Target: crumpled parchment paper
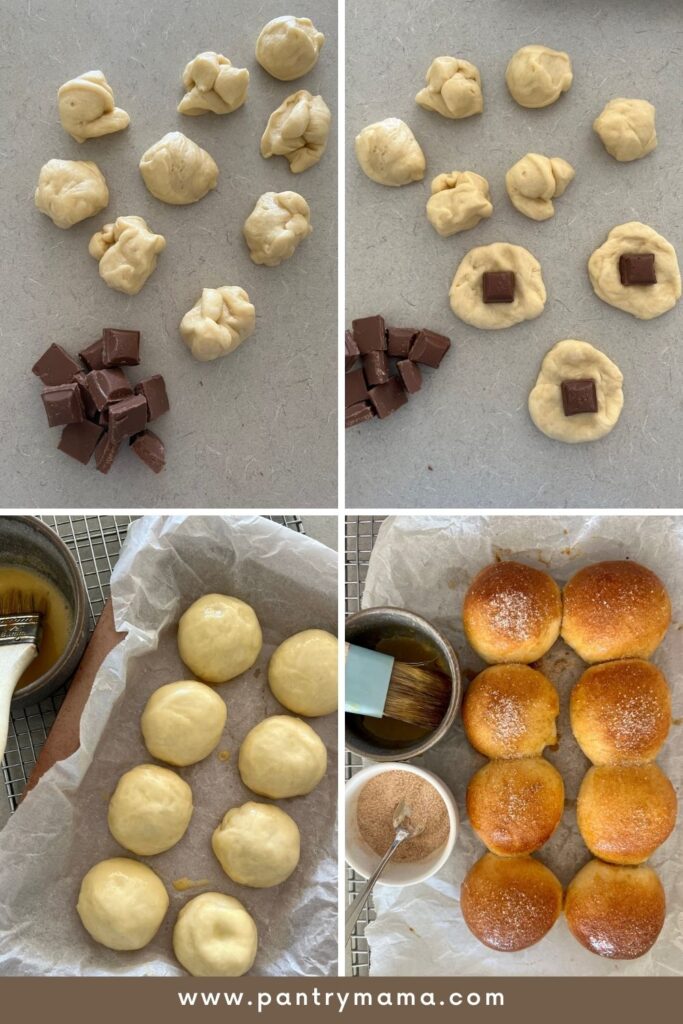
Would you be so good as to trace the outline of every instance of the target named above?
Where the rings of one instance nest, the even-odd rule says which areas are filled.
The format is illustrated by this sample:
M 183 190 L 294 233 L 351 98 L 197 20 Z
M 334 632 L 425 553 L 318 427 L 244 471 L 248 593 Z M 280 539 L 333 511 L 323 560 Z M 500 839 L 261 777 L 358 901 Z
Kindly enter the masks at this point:
M 496 558 L 513 558 L 547 569 L 560 584 L 588 562 L 629 557 L 652 568 L 665 583 L 672 599 L 674 621 L 653 659 L 667 676 L 672 691 L 674 724 L 658 761 L 680 794 L 683 781 L 683 736 L 679 717 L 683 711 L 683 520 L 672 517 L 610 517 L 602 516 L 496 517 L 474 516 L 444 518 L 398 516 L 383 522 L 371 557 L 362 607 L 392 605 L 411 609 L 429 619 L 450 638 L 460 658 L 465 684 L 484 664 L 466 644 L 461 624 L 461 609 L 466 590 L 475 573 Z M 679 825 L 651 859 L 663 882 L 667 897 L 667 919 L 658 941 L 650 952 L 636 961 L 610 961 L 587 952 L 571 935 L 562 916 L 542 942 L 516 954 L 496 953 L 478 942 L 465 926 L 459 907 L 459 887 L 470 866 L 486 851 L 466 820 L 465 796 L 468 779 L 486 760 L 468 746 L 459 720 L 445 740 L 415 762 L 438 774 L 454 792 L 462 821 L 453 855 L 439 874 L 428 882 L 401 889 L 377 886 L 374 896 L 378 919 L 365 930 L 371 949 L 372 975 L 491 975 L 683 975 L 683 823 Z M 560 691 L 559 748 L 545 754 L 564 776 L 567 804 L 560 827 L 538 855 L 566 885 L 590 857 L 576 827 L 575 804 L 579 786 L 589 764 L 571 735 L 567 698 L 584 665 L 560 640 L 539 665 Z
M 267 663 L 276 645 L 303 628 L 318 627 L 337 633 L 337 555 L 306 537 L 260 517 L 145 517 L 132 525 L 111 581 L 116 627 L 128 634 L 102 664 L 82 717 L 80 750 L 48 771 L 0 834 L 0 975 L 183 975 L 172 953 L 172 929 L 180 907 L 200 891 L 215 889 L 239 898 L 256 920 L 260 946 L 252 972 L 259 975 L 325 975 L 337 971 L 336 715 L 307 720 L 329 748 L 328 775 L 309 796 L 278 802 L 296 821 L 301 831 L 301 862 L 293 875 L 276 889 L 252 889 L 234 884 L 223 872 L 211 851 L 210 836 L 228 808 L 250 799 L 261 800 L 242 785 L 237 768 L 238 747 L 249 729 L 267 715 L 288 713 L 275 701 L 267 685 Z M 242 598 L 255 608 L 264 633 L 264 647 L 253 670 L 217 689 L 228 706 L 228 723 L 216 752 L 198 764 L 179 771 L 193 789 L 195 811 L 188 831 L 176 847 L 156 857 L 143 858 L 165 881 L 171 900 L 168 914 L 152 943 L 138 952 L 114 952 L 90 940 L 74 910 L 82 877 L 97 860 L 131 855 L 116 843 L 107 828 L 107 802 L 122 772 L 151 759 L 142 742 L 138 719 L 150 694 L 163 683 L 192 677 L 177 655 L 175 636 L 178 618 L 193 601 L 207 592 L 223 592 Z M 176 893 L 171 882 L 182 877 L 210 882 L 202 888 Z M 218 758 L 221 750 L 231 753 L 227 762 Z

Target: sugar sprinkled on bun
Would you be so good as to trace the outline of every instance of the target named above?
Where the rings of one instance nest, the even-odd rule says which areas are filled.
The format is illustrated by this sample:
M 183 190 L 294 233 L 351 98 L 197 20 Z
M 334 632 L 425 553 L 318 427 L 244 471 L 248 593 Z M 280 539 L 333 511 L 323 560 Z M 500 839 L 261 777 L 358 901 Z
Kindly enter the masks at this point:
M 462 711 L 463 723 L 468 740 L 477 751 L 490 758 L 511 758 L 540 756 L 546 746 L 555 744 L 557 739 L 556 722 L 559 712 L 559 696 L 554 686 L 542 673 L 526 665 L 504 664 L 488 667 L 471 682 L 464 697 Z

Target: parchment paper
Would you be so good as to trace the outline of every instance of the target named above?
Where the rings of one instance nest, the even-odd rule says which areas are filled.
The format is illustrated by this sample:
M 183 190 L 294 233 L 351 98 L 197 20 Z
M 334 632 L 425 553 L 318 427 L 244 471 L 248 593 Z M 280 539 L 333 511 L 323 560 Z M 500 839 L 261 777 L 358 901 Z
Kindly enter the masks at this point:
M 672 599 L 674 621 L 653 659 L 666 674 L 672 690 L 674 719 L 683 713 L 681 666 L 683 662 L 683 520 L 670 517 L 415 517 L 390 518 L 382 525 L 370 562 L 362 606 L 394 605 L 411 609 L 425 616 L 444 632 L 455 645 L 467 683 L 484 665 L 466 644 L 460 623 L 463 597 L 474 574 L 497 557 L 513 558 L 548 569 L 560 584 L 581 567 L 593 561 L 628 557 L 646 564 L 664 580 Z M 404 890 L 378 886 L 374 892 L 378 919 L 365 930 L 371 946 L 371 971 L 379 975 L 683 975 L 683 829 L 680 825 L 654 855 L 650 864 L 659 872 L 667 894 L 667 919 L 661 934 L 651 952 L 637 961 L 610 961 L 590 954 L 572 938 L 563 917 L 539 944 L 515 954 L 496 953 L 479 944 L 464 924 L 459 905 L 459 887 L 468 869 L 486 851 L 466 821 L 465 794 L 469 778 L 486 760 L 469 747 L 459 721 L 445 740 L 416 763 L 432 770 L 450 786 L 458 803 L 462 827 L 451 859 L 436 878 Z M 566 808 L 560 827 L 538 855 L 566 885 L 590 857 L 576 827 L 575 800 L 588 763 L 572 736 L 568 715 L 568 696 L 584 665 L 560 640 L 540 665 L 560 691 L 559 748 L 545 754 L 563 775 L 566 791 Z M 680 721 L 674 726 L 658 760 L 680 794 L 683 778 L 683 757 Z
M 337 571 L 335 554 L 320 544 L 260 517 L 183 517 L 147 517 L 133 523 L 111 580 L 116 626 L 128 635 L 103 663 L 82 718 L 80 751 L 49 770 L 0 834 L 0 975 L 182 975 L 172 953 L 171 934 L 179 910 L 199 889 L 178 894 L 170 884 L 177 878 L 209 879 L 208 887 L 240 898 L 255 919 L 259 933 L 259 950 L 252 972 L 261 975 L 322 975 L 337 972 L 336 761 L 336 714 L 309 721 L 329 749 L 328 775 L 311 795 L 280 803 L 299 825 L 303 852 L 296 873 L 276 889 L 256 890 L 236 885 L 223 873 L 210 848 L 210 835 L 228 808 L 254 797 L 241 783 L 237 769 L 238 747 L 249 729 L 267 715 L 286 713 L 270 694 L 265 670 L 273 649 L 289 635 L 310 626 L 336 631 Z M 264 647 L 253 670 L 217 689 L 228 705 L 228 722 L 217 751 L 201 763 L 179 771 L 193 789 L 195 809 L 188 833 L 174 849 L 145 860 L 165 881 L 172 903 L 159 933 L 146 949 L 118 954 L 94 943 L 83 929 L 74 908 L 82 876 L 97 860 L 128 855 L 108 833 L 107 803 L 120 775 L 134 765 L 151 760 L 142 742 L 138 719 L 149 696 L 159 685 L 192 676 L 178 658 L 175 637 L 178 616 L 198 597 L 212 590 L 238 596 L 253 605 L 263 629 Z M 219 760 L 220 750 L 230 750 L 229 761 Z

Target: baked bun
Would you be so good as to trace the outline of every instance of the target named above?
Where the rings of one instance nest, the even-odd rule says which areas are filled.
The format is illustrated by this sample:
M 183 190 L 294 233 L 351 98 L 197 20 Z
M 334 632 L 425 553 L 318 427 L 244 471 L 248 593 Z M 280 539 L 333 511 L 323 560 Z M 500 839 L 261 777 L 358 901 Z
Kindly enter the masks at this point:
M 671 722 L 671 699 L 665 678 L 657 667 L 644 660 L 630 659 L 596 665 L 586 670 L 572 690 L 570 701 L 571 726 L 575 737 L 584 754 L 596 765 L 611 764 L 636 764 L 653 761 L 667 737 Z
M 654 944 L 665 921 L 665 893 L 658 876 L 651 867 L 623 867 L 592 860 L 580 870 L 569 885 L 566 893 L 565 912 L 569 929 L 577 940 L 591 952 L 607 958 L 631 960 L 643 956 Z
M 553 685 L 542 673 L 524 665 L 506 664 L 489 667 L 479 674 L 468 687 L 463 702 L 462 711 L 463 723 L 468 740 L 477 751 L 490 758 L 539 757 L 547 746 L 557 742 L 556 721 L 559 711 L 559 696 Z
M 557 585 L 547 573 L 517 562 L 507 561 L 492 564 L 478 573 L 466 593 L 463 610 L 463 621 L 466 637 L 473 648 L 487 663 L 530 663 L 542 657 L 558 638 L 561 620 L 561 595 Z
M 468 927 L 478 940 L 490 948 L 504 952 L 514 952 L 528 947 L 540 941 L 550 930 L 560 914 L 562 903 L 562 887 L 555 875 L 539 861 L 529 857 L 499 858 L 487 852 L 470 870 L 462 883 L 460 897 L 463 917 Z
M 632 561 L 607 561 L 588 566 L 576 573 L 569 581 L 564 590 L 564 611 L 562 625 L 562 638 L 584 661 L 591 663 L 628 658 L 649 658 L 663 639 L 671 619 L 671 606 L 668 594 L 659 578 L 649 569 Z
M 550 763 L 542 758 L 488 761 L 470 780 L 467 791 L 467 811 L 471 826 L 490 851 L 502 857 L 518 856 L 538 850 L 554 832 L 561 818 L 564 806 L 564 787 L 561 775 Z
M 651 855 L 668 837 L 675 825 L 677 813 L 676 795 L 672 784 L 656 763 L 635 766 L 597 766 L 589 769 L 580 787 L 577 803 L 577 822 L 584 842 L 594 856 L 614 864 L 637 865 L 647 860 Z

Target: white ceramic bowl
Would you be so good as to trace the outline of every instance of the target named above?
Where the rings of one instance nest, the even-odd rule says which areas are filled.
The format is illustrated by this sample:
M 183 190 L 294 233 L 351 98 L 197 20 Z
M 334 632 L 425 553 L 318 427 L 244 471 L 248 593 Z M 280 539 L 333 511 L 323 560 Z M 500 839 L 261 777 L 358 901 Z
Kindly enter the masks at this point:
M 427 857 L 415 862 L 403 862 L 390 861 L 377 884 L 404 886 L 422 882 L 438 872 L 451 854 L 456 840 L 458 829 L 458 815 L 456 802 L 449 788 L 433 773 L 409 764 L 385 762 L 368 765 L 350 779 L 345 788 L 345 846 L 346 860 L 357 873 L 367 878 L 372 874 L 381 858 L 361 837 L 357 822 L 357 804 L 361 789 L 373 777 L 389 771 L 404 771 L 419 776 L 431 784 L 442 798 L 448 811 L 450 826 L 448 839 L 443 845 Z

